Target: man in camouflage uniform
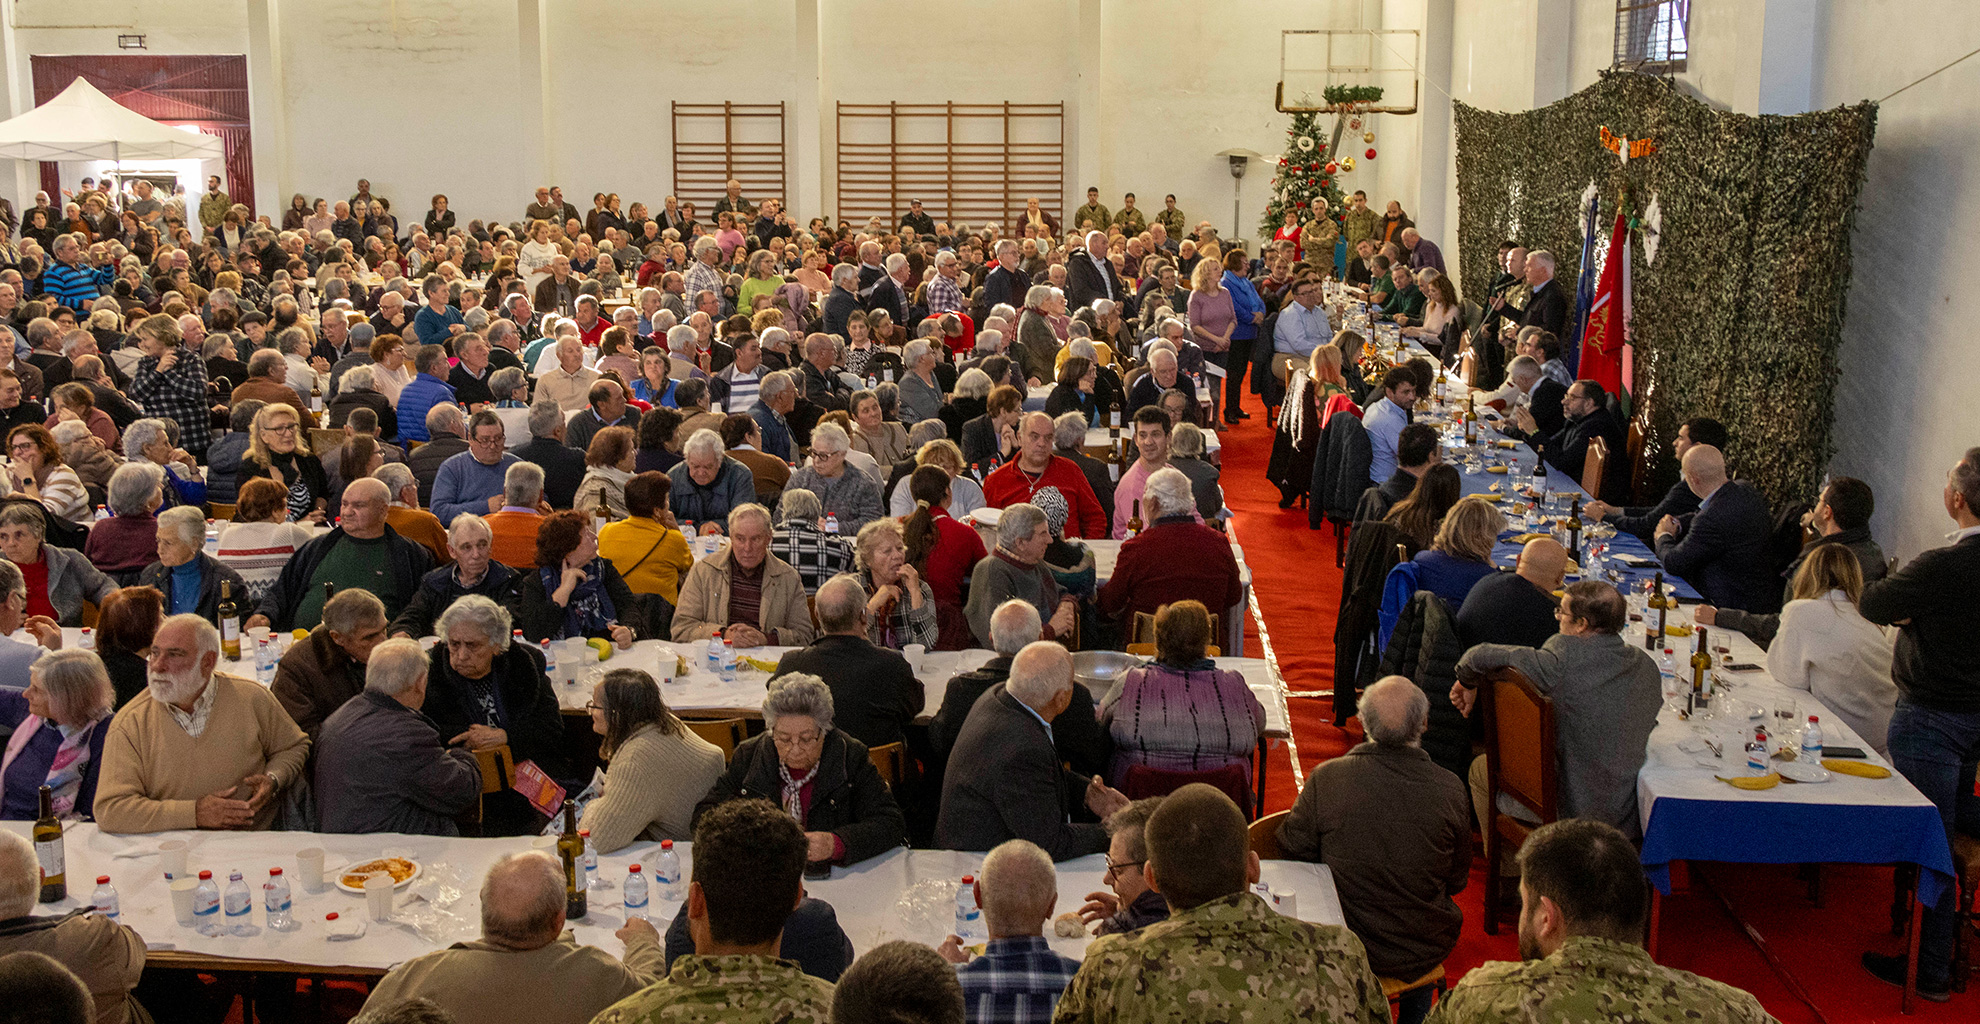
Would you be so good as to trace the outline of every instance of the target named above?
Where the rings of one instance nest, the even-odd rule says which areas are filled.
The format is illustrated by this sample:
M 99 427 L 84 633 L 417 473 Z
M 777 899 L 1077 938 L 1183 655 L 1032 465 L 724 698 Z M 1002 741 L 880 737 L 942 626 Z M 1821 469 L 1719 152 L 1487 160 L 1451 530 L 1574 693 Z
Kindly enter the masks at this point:
M 1519 921 L 1520 963 L 1487 963 L 1466 974 L 1430 1014 L 1431 1024 L 1493 1024 L 1520 1021 L 1631 1021 L 1640 1024 L 1776 1024 L 1752 995 L 1730 986 L 1656 964 L 1639 944 L 1648 908 L 1647 886 L 1634 847 L 1617 828 L 1591 820 L 1567 819 L 1536 829 L 1520 850 L 1522 909 Z
M 804 974 L 797 963 L 777 958 L 784 923 L 802 897 L 801 878 L 808 850 L 804 834 L 793 818 L 765 799 L 735 800 L 708 811 L 696 826 L 686 912 L 696 952 L 676 960 L 666 978 L 612 1005 L 593 1020 L 595 1024 L 825 1024 L 829 1020 L 833 985 Z
M 1133 932 L 1096 939 L 1057 1008 L 1053 1024 L 1108 1022 L 1147 1024 L 1240 1020 L 1255 1024 L 1321 1021 L 1391 1024 L 1389 1005 L 1359 940 L 1344 927 L 1306 923 L 1279 914 L 1248 889 L 1259 878 L 1258 858 L 1249 850 L 1244 817 L 1228 797 L 1210 786 L 1192 783 L 1164 799 L 1143 829 L 1149 859 L 1143 871 L 1148 885 L 1165 896 L 1173 909 L 1169 919 Z
M 1175 194 L 1166 194 L 1165 199 L 1165 208 L 1155 215 L 1154 222 L 1163 225 L 1167 236 L 1178 243 L 1185 235 L 1187 223 L 1184 213 L 1177 208 Z
M 1357 190 L 1351 196 L 1348 208 L 1343 215 L 1343 233 L 1349 252 L 1355 251 L 1360 240 L 1377 238 L 1379 219 L 1376 213 L 1368 207 L 1365 191 Z
M 1076 209 L 1067 222 L 1070 228 L 1077 229 L 1083 232 L 1092 229 L 1104 230 L 1111 222 L 1111 214 L 1107 207 L 1099 202 L 1099 192 L 1097 187 L 1089 187 L 1086 193 L 1087 199 L 1086 204 Z

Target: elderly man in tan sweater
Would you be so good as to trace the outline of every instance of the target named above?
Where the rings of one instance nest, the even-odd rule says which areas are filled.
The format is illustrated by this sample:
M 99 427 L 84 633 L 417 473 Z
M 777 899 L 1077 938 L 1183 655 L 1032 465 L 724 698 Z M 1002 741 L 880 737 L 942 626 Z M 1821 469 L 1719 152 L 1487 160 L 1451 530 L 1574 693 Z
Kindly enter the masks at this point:
M 96 822 L 107 833 L 139 833 L 194 829 L 266 830 L 272 826 L 282 791 L 303 773 L 310 741 L 268 690 L 252 682 L 214 673 L 221 641 L 215 626 L 197 615 L 184 614 L 166 618 L 155 634 L 148 666 L 148 687 L 116 714 L 106 738 L 95 807 Z
M 657 981 L 665 972 L 665 956 L 655 928 L 644 918 L 630 918 L 616 933 L 627 949 L 623 963 L 595 947 L 578 944 L 566 928 L 563 872 L 556 862 L 539 852 L 506 855 L 489 870 L 480 891 L 482 938 L 416 957 L 397 967 L 373 988 L 365 1009 L 388 1008 L 413 997 L 427 997 L 461 1022 L 528 1022 L 532 1024 L 585 1024 L 607 1007 Z

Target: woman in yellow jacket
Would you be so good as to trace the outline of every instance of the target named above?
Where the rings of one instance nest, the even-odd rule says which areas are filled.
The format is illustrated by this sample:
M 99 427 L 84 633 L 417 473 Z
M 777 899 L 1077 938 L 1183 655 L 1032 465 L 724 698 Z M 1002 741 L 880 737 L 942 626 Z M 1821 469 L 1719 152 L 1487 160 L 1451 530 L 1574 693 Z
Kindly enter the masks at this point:
M 664 473 L 648 472 L 635 475 L 623 486 L 628 519 L 606 525 L 598 534 L 599 555 L 612 562 L 633 593 L 660 595 L 671 604 L 677 604 L 680 581 L 694 563 L 686 538 L 681 534 L 668 507 L 669 479 Z

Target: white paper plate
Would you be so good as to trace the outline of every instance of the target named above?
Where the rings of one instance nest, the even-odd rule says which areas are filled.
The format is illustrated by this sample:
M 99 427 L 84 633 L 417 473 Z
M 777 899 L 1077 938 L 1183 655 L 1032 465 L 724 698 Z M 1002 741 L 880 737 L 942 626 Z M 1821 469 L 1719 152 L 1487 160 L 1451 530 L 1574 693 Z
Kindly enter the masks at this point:
M 1819 765 L 1796 762 L 1779 762 L 1775 768 L 1783 777 L 1800 783 L 1816 784 L 1829 782 L 1833 777 L 1832 773 Z
M 1002 513 L 1002 508 L 981 507 L 971 511 L 967 516 L 971 521 L 984 526 L 993 528 L 999 525 Z
M 361 896 L 365 894 L 365 890 L 361 887 L 353 887 L 345 884 L 344 877 L 355 865 L 348 865 L 337 872 L 335 876 L 336 880 L 335 884 L 337 888 L 345 892 Z M 406 858 L 413 866 L 413 871 L 407 878 L 399 882 L 394 886 L 394 890 L 401 889 L 410 884 L 419 877 L 423 869 L 418 861 Z M 374 858 L 368 858 L 367 861 L 358 861 L 358 865 L 365 863 Z

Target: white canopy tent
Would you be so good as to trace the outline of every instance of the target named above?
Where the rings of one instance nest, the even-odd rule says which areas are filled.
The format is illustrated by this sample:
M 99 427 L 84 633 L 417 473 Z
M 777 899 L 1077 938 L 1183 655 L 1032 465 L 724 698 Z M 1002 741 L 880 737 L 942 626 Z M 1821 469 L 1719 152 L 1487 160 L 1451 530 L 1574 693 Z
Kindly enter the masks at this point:
M 223 159 L 225 146 L 220 138 L 168 126 L 125 108 L 80 77 L 60 94 L 30 111 L 0 123 L 0 157 L 34 161 Z

